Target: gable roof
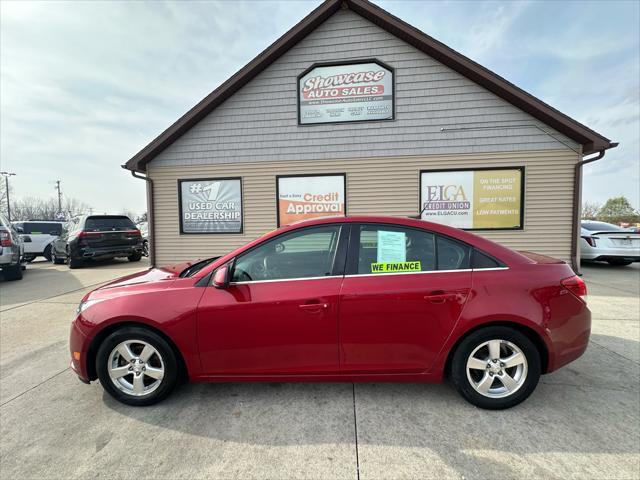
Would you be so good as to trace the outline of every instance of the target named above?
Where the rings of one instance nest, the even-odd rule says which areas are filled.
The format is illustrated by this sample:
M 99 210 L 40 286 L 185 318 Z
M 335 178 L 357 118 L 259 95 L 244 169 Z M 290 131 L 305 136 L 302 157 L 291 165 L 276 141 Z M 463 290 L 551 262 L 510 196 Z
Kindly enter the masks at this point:
M 337 11 L 344 6 L 478 84 L 539 120 L 582 145 L 584 155 L 615 147 L 615 143 L 559 111 L 496 74 L 417 29 L 367 0 L 326 0 L 296 25 L 192 108 L 123 165 L 126 169 L 142 172 L 146 171 L 146 164 L 222 103 L 315 29 Z

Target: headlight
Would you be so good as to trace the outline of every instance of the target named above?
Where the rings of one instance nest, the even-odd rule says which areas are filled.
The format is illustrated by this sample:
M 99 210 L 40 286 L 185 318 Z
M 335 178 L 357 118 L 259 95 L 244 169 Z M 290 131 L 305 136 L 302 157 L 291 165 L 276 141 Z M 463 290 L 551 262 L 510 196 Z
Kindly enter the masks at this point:
M 98 299 L 90 299 L 85 301 L 81 301 L 76 310 L 76 314 L 78 315 L 82 313 L 89 307 L 102 300 Z

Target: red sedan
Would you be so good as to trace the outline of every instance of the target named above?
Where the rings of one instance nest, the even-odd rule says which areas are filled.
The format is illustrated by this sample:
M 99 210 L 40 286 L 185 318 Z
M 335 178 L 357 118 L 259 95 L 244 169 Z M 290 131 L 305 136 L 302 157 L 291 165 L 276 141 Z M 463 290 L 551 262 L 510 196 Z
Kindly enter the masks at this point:
M 119 401 L 132 405 L 150 405 L 166 397 L 180 381 L 364 381 L 441 382 L 446 374 L 465 399 L 482 408 L 501 409 L 519 404 L 533 392 L 541 374 L 551 372 L 579 357 L 587 347 L 590 331 L 590 312 L 586 306 L 586 286 L 564 262 L 536 254 L 514 251 L 479 236 L 445 226 L 406 218 L 376 217 L 336 217 L 303 222 L 276 230 L 220 258 L 150 270 L 119 279 L 84 296 L 72 325 L 70 341 L 73 368 L 83 382 L 99 379 L 104 388 Z

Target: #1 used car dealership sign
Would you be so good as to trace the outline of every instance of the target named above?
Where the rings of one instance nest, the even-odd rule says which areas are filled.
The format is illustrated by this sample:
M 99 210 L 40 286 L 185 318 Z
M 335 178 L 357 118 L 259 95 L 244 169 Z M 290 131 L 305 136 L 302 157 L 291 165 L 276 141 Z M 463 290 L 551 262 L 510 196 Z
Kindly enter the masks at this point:
M 180 225 L 181 233 L 242 233 L 242 191 L 240 178 L 226 178 L 224 179 L 213 179 L 179 180 L 179 191 Z
M 314 66 L 298 78 L 299 124 L 335 123 L 342 122 L 392 119 L 394 112 L 394 86 L 392 69 L 373 61 L 365 63 Z

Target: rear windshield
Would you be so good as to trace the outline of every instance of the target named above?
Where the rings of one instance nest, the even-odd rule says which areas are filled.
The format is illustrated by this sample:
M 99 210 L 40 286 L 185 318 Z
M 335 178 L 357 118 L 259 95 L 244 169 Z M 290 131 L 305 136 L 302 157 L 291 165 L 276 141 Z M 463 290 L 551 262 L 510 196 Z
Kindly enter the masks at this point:
M 62 224 L 58 223 L 32 222 L 25 222 L 21 224 L 24 234 L 45 234 L 59 236 L 62 232 Z
M 126 216 L 98 216 L 94 217 L 88 217 L 85 222 L 84 231 L 102 231 L 125 230 L 135 229 L 136 228 L 133 222 Z
M 604 222 L 600 222 L 595 221 L 591 222 L 582 222 L 581 227 L 587 230 L 592 231 L 597 231 L 604 232 L 608 231 L 619 232 L 626 232 L 627 230 L 623 228 L 616 225 L 611 224 Z

